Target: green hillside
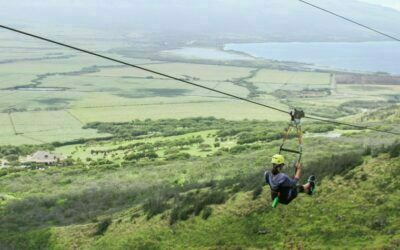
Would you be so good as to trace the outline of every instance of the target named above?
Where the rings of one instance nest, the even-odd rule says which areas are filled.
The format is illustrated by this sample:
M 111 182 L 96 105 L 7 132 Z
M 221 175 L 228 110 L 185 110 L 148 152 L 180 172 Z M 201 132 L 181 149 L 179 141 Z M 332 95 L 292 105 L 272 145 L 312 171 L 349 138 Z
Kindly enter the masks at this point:
M 221 247 L 223 249 L 319 249 L 323 248 L 336 249 L 350 248 L 381 249 L 393 249 L 400 247 L 399 192 L 400 163 L 399 158 L 389 159 L 385 154 L 375 159 L 370 159 L 345 175 L 323 180 L 315 197 L 301 197 L 289 206 L 283 206 L 273 209 L 269 206 L 268 190 L 264 187 L 262 195 L 253 200 L 253 192 L 239 192 L 222 205 L 211 205 L 213 214 L 205 220 L 205 212 L 200 216 L 191 218 L 186 221 L 170 226 L 164 214 L 148 220 L 142 216 L 132 219 L 133 210 L 128 210 L 113 216 L 112 222 L 104 236 L 91 236 L 97 229 L 96 223 L 55 229 L 50 242 L 59 248 L 68 247 L 72 241 L 85 248 L 126 249 L 214 249 Z
M 7 22 L 0 25 L 0 250 L 172 250 L 345 249 L 384 250 L 400 249 L 400 74 L 396 74 L 394 57 L 400 53 L 388 39 L 399 41 L 400 10 L 358 0 L 292 1 L 270 0 L 160 1 L 116 0 L 111 3 L 97 0 L 85 1 L 42 0 L 36 1 L 2 1 L 0 14 Z M 297 198 L 288 205 L 272 203 L 270 184 L 278 193 L 280 202 L 285 202 L 284 191 L 309 181 L 300 191 Z M 276 175 L 276 170 L 294 177 L 295 181 L 283 175 Z M 273 177 L 265 174 L 272 169 Z
M 11 165 L 17 164 L 18 155 L 28 154 L 39 149 L 51 149 L 69 156 L 64 166 L 46 167 L 33 164 L 24 169 L 12 167 L 0 171 L 0 214 L 0 245 L 5 249 L 193 249 L 293 249 L 348 248 L 391 249 L 399 246 L 399 192 L 400 146 L 396 138 L 384 134 L 314 123 L 304 123 L 304 177 L 314 173 L 319 179 L 317 194 L 313 197 L 302 195 L 289 206 L 280 205 L 275 209 L 271 208 L 268 188 L 263 184 L 263 172 L 269 168 L 270 156 L 277 151 L 284 122 L 257 121 L 230 121 L 212 118 L 177 119 L 136 121 L 125 123 L 89 123 L 86 128 L 113 135 L 109 140 L 72 142 L 68 145 L 58 143 L 36 146 L 0 147 L 0 156 L 9 159 Z M 287 173 L 292 173 L 292 168 L 286 168 Z
M 268 190 L 264 187 L 261 195 L 254 198 L 254 192 L 239 192 L 232 196 L 223 205 L 212 205 L 197 216 L 191 216 L 186 220 L 171 225 L 169 218 L 171 211 L 169 210 L 149 219 L 138 206 L 104 216 L 95 221 L 74 225 L 32 231 L 27 234 L 16 234 L 11 238 L 3 239 L 11 246 L 60 249 L 73 249 L 75 245 L 83 249 L 183 249 L 214 249 L 218 248 L 227 249 L 339 249 L 347 248 L 386 249 L 395 249 L 400 246 L 399 199 L 399 189 L 400 163 L 399 158 L 389 159 L 386 154 L 374 159 L 367 159 L 364 163 L 345 175 L 323 180 L 318 189 L 318 194 L 314 197 L 301 196 L 289 206 L 283 206 L 273 209 L 269 206 Z

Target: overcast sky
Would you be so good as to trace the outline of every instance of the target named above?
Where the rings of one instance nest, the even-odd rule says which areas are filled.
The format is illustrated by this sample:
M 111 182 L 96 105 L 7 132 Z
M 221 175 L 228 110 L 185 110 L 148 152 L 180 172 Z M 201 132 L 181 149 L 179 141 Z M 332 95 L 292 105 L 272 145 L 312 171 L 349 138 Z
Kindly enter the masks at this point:
M 0 24 L 26 28 L 36 27 L 43 31 L 45 27 L 65 30 L 75 28 L 125 33 L 134 33 L 141 34 L 148 33 L 171 37 L 178 36 L 193 40 L 205 36 L 211 36 L 217 39 L 221 35 L 233 37 L 254 37 L 282 41 L 286 39 L 292 41 L 346 40 L 377 40 L 379 36 L 303 4 L 297 0 L 158 0 L 34 0 L 19 0 L 15 1 L 5 0 L 0 0 Z M 400 0 L 307 0 L 310 2 L 352 18 L 362 23 L 391 34 L 400 34 L 400 12 L 393 9 L 400 4 Z M 392 9 L 380 7 L 384 5 L 393 7 Z
M 110 6 L 110 1 L 100 0 L 41 0 L 37 1 L 25 0 L 19 0 L 15 2 L 7 0 L 0 0 L 0 4 L 4 7 L 11 6 L 17 7 L 28 6 L 65 6 L 83 8 L 88 8 L 100 6 Z M 359 1 L 392 8 L 396 9 L 400 11 L 400 0 L 357 0 Z M 118 0 L 112 2 L 112 7 L 117 7 L 122 8 L 128 6 L 132 6 L 132 2 L 128 0 Z M 148 1 L 142 0 L 135 0 L 136 5 L 138 3 L 150 6 L 154 5 L 157 1 L 152 2 L 152 0 Z M 208 0 L 201 0 L 199 1 L 194 1 L 190 4 L 197 5 L 207 5 L 211 2 Z M 317 4 L 324 4 L 327 0 L 308 0 L 311 2 Z M 219 2 L 228 4 L 236 3 L 236 1 L 226 0 L 218 0 Z M 178 0 L 170 0 L 168 1 L 173 2 L 176 4 L 180 2 L 183 3 L 186 1 Z M 346 0 L 340 0 L 336 1 L 346 3 Z M 268 2 L 268 0 L 265 1 Z
M 386 7 L 390 7 L 395 9 L 400 10 L 400 0 L 359 0 L 361 1 L 378 5 L 381 5 Z
M 71 6 L 81 6 L 106 5 L 110 5 L 110 1 L 98 0 L 83 0 L 85 1 L 79 0 L 41 0 L 37 1 L 25 0 L 18 0 L 17 2 L 6 0 L 0 0 L 0 5 L 12 5 L 16 6 L 21 5 L 63 5 L 67 4 Z M 394 8 L 400 10 L 400 0 L 357 0 L 360 1 L 370 3 L 383 6 Z M 130 0 L 119 0 L 112 3 L 115 7 L 116 4 L 120 6 L 130 5 Z M 325 0 L 312 0 L 310 1 L 317 4 L 319 3 L 323 4 Z M 143 0 L 144 1 L 135 1 L 144 3 L 148 5 L 152 5 L 151 0 L 147 1 Z M 207 3 L 207 1 L 198 1 L 198 3 Z M 342 1 L 342 2 L 346 3 L 346 0 L 339 0 L 338 2 Z M 226 0 L 227 4 L 228 3 L 233 1 Z M 219 0 L 220 2 L 224 2 L 224 0 Z M 178 0 L 173 2 L 180 2 Z

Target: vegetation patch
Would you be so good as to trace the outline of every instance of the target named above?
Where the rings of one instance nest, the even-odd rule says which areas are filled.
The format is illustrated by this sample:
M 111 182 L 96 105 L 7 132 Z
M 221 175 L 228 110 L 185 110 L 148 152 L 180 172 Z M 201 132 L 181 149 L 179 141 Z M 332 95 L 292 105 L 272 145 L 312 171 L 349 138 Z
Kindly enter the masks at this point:
M 108 227 L 112 224 L 112 220 L 111 218 L 107 218 L 102 220 L 97 224 L 96 230 L 94 234 L 95 235 L 105 235 L 103 234 L 107 231 Z
M 184 195 L 179 195 L 174 198 L 174 206 L 171 212 L 169 223 L 173 224 L 180 220 L 184 221 L 188 219 L 192 215 L 197 216 L 209 205 L 218 204 L 222 204 L 226 201 L 227 197 L 226 193 L 220 190 L 213 190 L 202 192 L 200 190 L 197 192 L 190 192 Z M 207 209 L 209 211 L 205 211 L 205 216 L 203 213 L 203 218 L 207 219 L 211 214 L 211 210 Z
M 364 101 L 356 100 L 354 101 L 349 101 L 339 105 L 338 109 L 344 112 L 351 114 L 355 114 L 361 112 L 359 111 L 367 110 L 371 110 L 378 109 L 383 107 L 388 106 L 388 102 L 384 101 Z
M 65 104 L 69 104 L 70 102 L 74 100 L 75 99 L 67 98 L 47 98 L 49 99 L 44 99 L 36 100 L 40 103 L 48 105 Z
M 169 88 L 161 88 L 157 89 L 147 88 L 143 88 L 141 89 L 137 89 L 136 88 L 135 93 L 120 93 L 116 95 L 119 96 L 126 98 L 134 98 L 134 99 L 138 98 L 153 97 L 151 96 L 162 97 L 176 97 L 185 95 L 191 92 L 192 91 L 187 89 Z
M 274 93 L 275 96 L 281 99 L 283 98 L 287 99 L 296 98 L 308 98 L 325 97 L 330 95 L 332 90 L 328 89 L 305 89 L 300 91 L 288 90 L 276 90 Z

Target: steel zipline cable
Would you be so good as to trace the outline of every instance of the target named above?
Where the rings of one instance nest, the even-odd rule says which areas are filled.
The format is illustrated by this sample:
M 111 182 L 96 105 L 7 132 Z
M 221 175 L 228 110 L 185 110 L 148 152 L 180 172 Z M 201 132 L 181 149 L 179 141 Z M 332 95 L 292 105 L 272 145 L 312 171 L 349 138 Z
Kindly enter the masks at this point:
M 223 95 L 246 102 L 266 108 L 290 115 L 289 111 L 278 108 L 235 95 L 226 92 L 211 88 L 198 84 L 194 83 L 190 81 L 179 78 L 143 67 L 110 57 L 103 55 L 84 49 L 53 40 L 40 36 L 6 26 L 0 24 L 0 28 L 8 30 L 14 32 L 41 40 L 64 47 L 72 49 L 83 53 L 88 54 L 121 64 L 144 71 L 178 81 L 187 84 L 204 89 Z M 322 122 L 334 124 L 339 125 L 344 125 L 361 129 L 367 129 L 379 132 L 397 135 L 400 135 L 399 133 L 388 131 L 381 130 L 373 128 L 367 126 L 363 126 L 352 124 L 344 123 L 331 120 L 314 117 L 306 116 L 305 118 Z
M 390 134 L 396 135 L 400 135 L 400 133 L 389 131 L 382 130 L 374 128 L 369 126 L 365 126 L 353 124 L 342 122 L 320 118 L 312 116 L 305 116 L 304 118 L 311 120 L 314 120 L 322 122 L 329 123 L 337 125 L 343 125 L 352 127 L 360 129 L 365 129 L 378 132 Z
M 324 8 L 313 4 L 303 0 L 297 0 L 300 2 L 305 4 L 322 11 L 345 20 L 354 24 L 362 27 L 369 30 L 384 36 L 396 41 L 400 42 L 400 38 L 395 37 L 386 33 L 380 31 L 369 26 L 363 24 L 351 19 L 344 16 L 336 13 Z

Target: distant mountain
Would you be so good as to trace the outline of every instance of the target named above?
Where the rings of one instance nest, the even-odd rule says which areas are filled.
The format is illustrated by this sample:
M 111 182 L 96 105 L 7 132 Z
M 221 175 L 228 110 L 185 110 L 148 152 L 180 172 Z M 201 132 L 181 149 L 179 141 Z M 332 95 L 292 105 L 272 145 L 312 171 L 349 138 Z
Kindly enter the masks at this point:
M 81 2 L 75 1 L 42 1 L 38 3 L 22 0 L 17 3 L 4 1 L 0 10 L 0 15 L 3 23 L 16 24 L 28 24 L 43 28 L 47 25 L 54 25 L 63 29 L 67 27 L 78 28 L 93 28 L 123 33 L 149 33 L 156 34 L 166 39 L 173 38 L 183 40 L 203 39 L 220 40 L 289 41 L 349 41 L 380 40 L 385 38 L 366 30 L 310 7 L 296 0 L 285 1 L 277 0 L 255 0 L 249 1 L 239 0 L 209 0 L 205 1 L 187 0 L 153 0 L 149 2 L 141 0 L 126 1 L 120 0 L 110 2 L 90 1 Z M 321 1 L 310 0 L 310 2 L 327 8 L 393 35 L 400 35 L 400 12 L 392 9 L 359 1 L 351 0 L 346 1 L 328 0 Z

